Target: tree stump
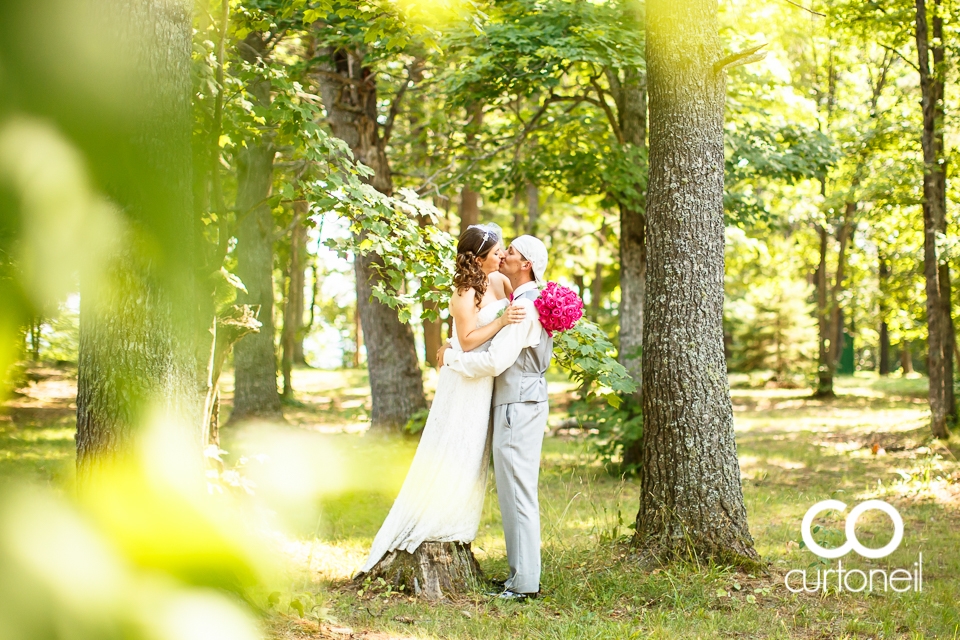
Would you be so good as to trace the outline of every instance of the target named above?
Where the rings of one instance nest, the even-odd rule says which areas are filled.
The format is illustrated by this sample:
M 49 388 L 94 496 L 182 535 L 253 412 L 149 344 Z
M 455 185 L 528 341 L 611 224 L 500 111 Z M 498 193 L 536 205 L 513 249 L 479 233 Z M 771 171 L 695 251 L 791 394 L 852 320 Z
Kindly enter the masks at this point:
M 367 578 L 374 580 L 381 578 L 398 590 L 405 590 L 430 601 L 436 601 L 455 594 L 462 594 L 480 589 L 484 584 L 484 575 L 472 552 L 470 543 L 450 542 L 424 542 L 412 553 L 401 550 L 389 552 L 369 572 L 360 574 L 354 579 L 359 582 Z

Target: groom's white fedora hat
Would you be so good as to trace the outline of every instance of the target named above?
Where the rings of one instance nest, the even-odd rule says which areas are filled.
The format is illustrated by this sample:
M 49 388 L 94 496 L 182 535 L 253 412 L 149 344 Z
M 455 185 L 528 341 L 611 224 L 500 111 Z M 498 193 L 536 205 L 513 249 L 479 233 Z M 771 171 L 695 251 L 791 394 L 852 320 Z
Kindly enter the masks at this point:
M 545 272 L 548 260 L 548 255 L 547 250 L 543 242 L 537 238 L 530 235 L 523 235 L 516 238 L 511 242 L 511 246 L 523 256 L 527 260 L 531 262 L 534 279 L 538 282 L 544 282 Z

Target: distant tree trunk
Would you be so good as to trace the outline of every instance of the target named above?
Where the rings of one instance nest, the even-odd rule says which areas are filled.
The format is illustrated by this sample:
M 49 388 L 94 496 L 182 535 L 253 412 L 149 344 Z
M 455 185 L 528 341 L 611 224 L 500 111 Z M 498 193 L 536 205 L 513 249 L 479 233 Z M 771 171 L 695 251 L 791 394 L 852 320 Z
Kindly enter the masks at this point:
M 466 185 L 461 188 L 460 197 L 460 232 L 461 234 L 471 225 L 477 224 L 479 219 L 479 194 Z
M 638 353 L 643 343 L 644 308 L 647 262 L 646 233 L 646 216 L 642 196 L 638 199 L 620 203 L 620 273 L 621 299 L 619 307 L 620 334 L 619 360 L 627 369 L 638 385 L 638 399 L 642 391 L 642 363 Z M 630 68 L 625 71 L 622 82 L 611 83 L 618 110 L 622 143 L 626 149 L 644 150 L 646 146 L 647 110 L 646 78 L 638 69 Z M 643 185 L 635 185 L 636 192 L 643 194 Z
M 442 343 L 442 320 L 438 318 L 437 320 L 428 320 L 424 318 L 421 322 L 424 336 L 425 357 L 424 359 L 427 364 L 432 367 L 436 367 L 437 363 L 436 354 Z M 425 310 L 429 310 L 435 313 L 439 311 L 439 307 L 437 303 L 433 302 L 425 302 L 424 305 Z M 425 226 L 430 222 L 426 217 L 419 219 L 419 223 L 421 227 Z
M 372 397 L 372 427 L 379 429 L 400 429 L 412 414 L 426 406 L 420 368 L 411 326 L 400 321 L 396 311 L 372 298 L 372 285 L 379 277 L 373 266 L 382 260 L 377 256 L 370 254 L 355 258 L 358 308 L 366 350 Z M 392 174 L 385 150 L 387 142 L 381 135 L 378 120 L 377 90 L 373 73 L 364 64 L 363 50 L 346 50 L 327 48 L 325 53 L 329 60 L 317 76 L 332 132 L 349 145 L 357 159 L 375 171 L 369 183 L 380 192 L 389 195 L 393 192 Z
M 598 255 L 598 260 L 595 266 L 594 276 L 590 285 L 591 299 L 590 303 L 589 316 L 591 320 L 596 324 L 599 320 L 599 314 L 602 302 L 603 292 L 603 265 L 600 261 Z
M 900 349 L 900 356 L 902 372 L 904 375 L 916 373 L 913 366 L 911 344 L 907 341 L 902 341 Z
M 302 223 L 297 225 L 293 231 L 293 240 L 295 244 L 290 245 L 297 251 L 297 265 L 291 265 L 290 295 L 293 301 L 290 315 L 295 327 L 293 338 L 292 363 L 299 365 L 305 365 L 304 344 L 306 329 L 304 322 L 306 307 L 305 293 L 307 264 L 307 227 Z M 305 202 L 302 221 L 308 214 Z
M 464 184 L 460 193 L 460 207 L 459 211 L 460 221 L 460 231 L 461 235 L 470 225 L 478 224 L 479 219 L 479 194 L 471 188 L 470 184 Z M 476 103 L 468 107 L 470 117 L 465 130 L 465 139 L 467 147 L 472 147 L 482 123 L 483 114 L 482 103 Z
M 850 222 L 857 205 L 848 202 L 837 236 L 837 264 L 832 283 L 828 275 L 829 235 L 824 225 L 818 225 L 817 229 L 820 240 L 820 259 L 817 272 L 817 309 L 819 336 L 818 363 L 818 387 L 815 393 L 817 397 L 834 397 L 834 381 L 839 357 L 841 352 L 843 331 L 842 314 L 839 304 L 839 299 L 845 277 L 846 255 L 848 242 L 852 229 Z
M 257 417 L 276 417 L 281 415 L 280 397 L 277 387 L 277 356 L 275 342 L 274 306 L 273 247 L 275 230 L 272 211 L 267 201 L 271 192 L 275 151 L 271 135 L 267 132 L 258 140 L 251 140 L 238 156 L 237 217 L 237 274 L 248 291 L 238 295 L 238 303 L 259 306 L 260 331 L 237 344 L 234 357 L 235 375 L 234 404 L 230 420 Z M 262 64 L 261 58 L 264 52 L 263 34 L 253 32 L 239 45 L 241 55 L 249 64 Z M 247 89 L 261 107 L 269 107 L 271 87 L 269 81 L 257 77 Z
M 199 457 L 204 438 L 203 409 L 205 364 L 200 359 L 203 324 L 200 320 L 195 276 L 199 261 L 197 227 L 192 205 L 191 98 L 193 93 L 190 73 L 192 38 L 191 6 L 183 1 L 133 0 L 123 3 L 112 1 L 102 13 L 115 22 L 105 29 L 103 42 L 120 59 L 132 62 L 138 70 L 138 87 L 124 96 L 122 83 L 116 98 L 131 104 L 130 137 L 104 144 L 117 144 L 113 155 L 128 159 L 124 167 L 111 177 L 111 196 L 131 222 L 130 234 L 117 254 L 110 257 L 111 275 L 100 282 L 82 281 L 76 439 L 78 477 L 83 484 L 102 464 L 127 455 L 148 414 L 157 416 L 172 426 L 185 425 Z
M 296 360 L 296 352 L 298 341 L 301 345 L 301 357 L 302 355 L 302 337 L 301 332 L 303 321 L 304 301 L 304 279 L 305 267 L 304 263 L 306 228 L 302 222 L 308 212 L 309 207 L 307 201 L 296 201 L 293 206 L 294 210 L 295 222 L 291 231 L 290 248 L 290 259 L 288 267 L 288 284 L 284 304 L 283 327 L 281 335 L 283 390 L 282 394 L 284 399 L 292 399 L 294 394 L 292 379 L 292 368 Z
M 882 256 L 879 261 L 879 289 L 880 293 L 879 302 L 880 329 L 879 330 L 879 358 L 878 367 L 879 375 L 886 376 L 891 372 L 889 328 L 888 327 L 887 318 L 889 311 L 886 298 L 890 273 L 889 264 Z
M 936 235 L 946 233 L 946 165 L 944 156 L 943 121 L 944 74 L 943 59 L 942 18 L 937 10 L 932 19 L 934 42 L 930 42 L 925 0 L 916 0 L 916 35 L 922 99 L 922 114 L 923 126 L 921 140 L 924 159 L 923 191 L 924 251 L 924 268 L 927 300 L 929 400 L 931 411 L 931 431 L 936 438 L 949 437 L 948 422 L 952 420 L 955 409 L 952 374 L 953 342 L 952 321 L 950 315 L 950 281 L 948 264 L 940 265 Z M 932 47 L 933 69 L 930 60 Z M 940 2 L 934 1 L 938 11 Z
M 537 235 L 539 215 L 540 214 L 539 187 L 535 184 L 531 182 L 527 182 L 525 188 L 527 212 L 526 233 L 533 236 Z
M 706 556 L 728 563 L 757 567 L 759 559 L 747 524 L 733 424 L 733 415 L 723 351 L 724 243 L 723 189 L 724 171 L 723 127 L 725 94 L 725 73 L 714 69 L 721 57 L 716 0 L 650 0 L 647 4 L 646 34 L 650 124 L 647 267 L 649 276 L 644 302 L 643 413 L 644 417 L 642 487 L 635 541 L 651 556 L 664 558 Z
M 41 338 L 43 321 L 42 317 L 39 316 L 32 318 L 29 330 L 31 360 L 35 363 L 39 363 L 41 358 L 41 353 L 40 342 Z

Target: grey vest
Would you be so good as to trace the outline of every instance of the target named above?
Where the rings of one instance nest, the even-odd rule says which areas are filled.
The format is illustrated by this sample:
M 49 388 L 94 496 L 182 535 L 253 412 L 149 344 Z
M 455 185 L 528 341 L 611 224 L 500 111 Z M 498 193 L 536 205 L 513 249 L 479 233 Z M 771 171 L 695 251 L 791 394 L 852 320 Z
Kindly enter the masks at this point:
M 492 406 L 529 402 L 544 402 L 548 399 L 545 374 L 551 360 L 553 349 L 553 339 L 541 327 L 541 337 L 538 347 L 529 347 L 522 350 L 515 363 L 494 379 L 493 399 Z M 535 301 L 541 293 L 536 288 L 517 296 Z

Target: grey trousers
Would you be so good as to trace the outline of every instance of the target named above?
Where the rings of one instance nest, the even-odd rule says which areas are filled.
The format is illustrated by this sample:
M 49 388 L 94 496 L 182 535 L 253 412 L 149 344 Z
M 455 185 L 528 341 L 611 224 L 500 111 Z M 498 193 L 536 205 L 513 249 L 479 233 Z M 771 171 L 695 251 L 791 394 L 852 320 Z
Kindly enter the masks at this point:
M 548 416 L 548 403 L 544 401 L 500 405 L 493 408 L 493 454 L 496 482 L 510 572 L 505 584 L 506 588 L 519 593 L 533 593 L 539 591 L 541 567 L 540 542 L 540 520 L 538 496 L 538 479 L 542 444 Z

